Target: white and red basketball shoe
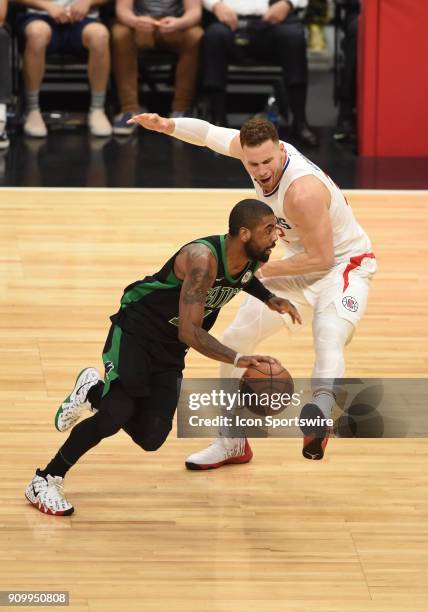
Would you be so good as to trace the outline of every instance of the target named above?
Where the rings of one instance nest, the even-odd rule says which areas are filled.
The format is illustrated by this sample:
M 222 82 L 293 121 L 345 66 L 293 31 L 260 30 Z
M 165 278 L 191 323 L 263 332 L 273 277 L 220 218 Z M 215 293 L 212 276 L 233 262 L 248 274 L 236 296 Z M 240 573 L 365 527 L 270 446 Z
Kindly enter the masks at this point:
M 185 463 L 187 469 L 192 470 L 203 470 L 219 468 L 224 465 L 246 463 L 252 459 L 253 455 L 251 448 L 248 442 L 247 438 L 236 438 L 218 437 L 208 447 L 198 452 L 191 454 L 187 459 Z
M 77 422 L 85 408 L 95 412 L 87 401 L 87 397 L 89 390 L 101 380 L 101 376 L 96 368 L 90 367 L 81 371 L 78 375 L 74 386 L 71 392 L 62 403 L 58 409 L 55 416 L 55 426 L 58 431 L 65 431 L 71 428 Z
M 37 474 L 37 472 L 26 488 L 25 495 L 28 501 L 41 512 L 45 514 L 60 516 L 67 516 L 72 514 L 74 510 L 73 506 L 68 502 L 64 495 L 63 486 L 63 478 L 59 476 L 51 476 L 49 475 L 45 478 Z

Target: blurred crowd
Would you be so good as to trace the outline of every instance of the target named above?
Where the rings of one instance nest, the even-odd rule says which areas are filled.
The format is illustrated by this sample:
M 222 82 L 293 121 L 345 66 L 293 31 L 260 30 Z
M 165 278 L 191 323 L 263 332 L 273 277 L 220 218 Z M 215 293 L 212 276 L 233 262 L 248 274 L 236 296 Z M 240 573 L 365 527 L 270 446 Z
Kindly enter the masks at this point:
M 337 98 L 338 106 L 337 139 L 352 138 L 355 132 L 355 84 L 357 32 L 359 0 L 214 0 L 84 0 L 13 0 L 0 0 L 0 149 L 8 148 L 7 110 L 18 94 L 23 105 L 22 124 L 24 133 L 31 138 L 46 138 L 48 131 L 40 105 L 40 91 L 45 74 L 46 56 L 54 54 L 68 54 L 87 64 L 90 104 L 87 117 L 88 129 L 93 136 L 104 138 L 114 134 L 121 136 L 129 135 L 136 126 L 126 123 L 132 115 L 142 111 L 139 98 L 142 81 L 141 63 L 146 56 L 141 52 L 153 49 L 172 53 L 176 57 L 174 91 L 170 113 L 171 117 L 193 116 L 196 98 L 203 99 L 209 120 L 218 125 L 226 125 L 228 112 L 226 94 L 229 65 L 255 63 L 280 66 L 292 120 L 290 127 L 294 140 L 316 147 L 318 138 L 306 118 L 308 79 L 308 53 L 324 53 L 327 48 L 325 29 L 340 9 L 343 13 L 339 24 L 335 24 L 340 30 L 342 66 Z M 106 91 L 112 81 L 117 98 L 117 108 L 111 117 L 106 112 Z M 13 90 L 13 71 L 19 64 L 21 71 L 19 94 Z M 11 60 L 17 56 L 21 59 L 18 63 Z

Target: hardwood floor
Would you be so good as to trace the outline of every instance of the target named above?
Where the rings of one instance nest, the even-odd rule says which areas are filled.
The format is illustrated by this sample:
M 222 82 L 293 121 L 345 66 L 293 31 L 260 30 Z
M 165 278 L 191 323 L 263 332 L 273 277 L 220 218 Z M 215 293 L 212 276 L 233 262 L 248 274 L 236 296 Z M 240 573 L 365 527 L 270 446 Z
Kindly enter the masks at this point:
M 66 437 L 53 429 L 53 414 L 68 391 L 78 370 L 87 365 L 100 365 L 100 354 L 108 328 L 108 316 L 116 311 L 124 286 L 158 269 L 177 248 L 192 238 L 226 231 L 230 207 L 251 191 L 180 191 L 0 190 L 0 333 L 3 356 L 0 372 L 1 447 L 0 540 L 0 590 L 69 590 L 71 610 L 86 612 L 129 610 L 196 612 L 424 612 L 428 611 L 428 439 L 331 439 L 323 462 L 307 462 L 301 456 L 301 440 L 253 440 L 254 459 L 250 464 L 201 473 L 184 470 L 184 457 L 206 444 L 206 440 L 176 440 L 175 431 L 157 453 L 144 453 L 123 433 L 104 441 L 78 463 L 66 478 L 66 492 L 76 509 L 74 516 L 61 518 L 41 515 L 25 501 L 23 492 L 36 467 L 45 465 Z M 347 351 L 347 375 L 352 376 L 426 377 L 428 362 L 428 245 L 427 238 L 428 198 L 427 194 L 352 192 L 348 196 L 357 217 L 371 237 L 380 268 L 373 282 L 368 311 Z M 313 358 L 310 330 L 304 329 L 291 341 L 285 333 L 266 340 L 261 347 L 281 359 L 294 376 L 309 376 Z M 191 377 L 217 376 L 217 364 L 191 351 L 184 375 Z M 225 308 L 214 330 L 219 337 L 239 306 L 239 298 Z

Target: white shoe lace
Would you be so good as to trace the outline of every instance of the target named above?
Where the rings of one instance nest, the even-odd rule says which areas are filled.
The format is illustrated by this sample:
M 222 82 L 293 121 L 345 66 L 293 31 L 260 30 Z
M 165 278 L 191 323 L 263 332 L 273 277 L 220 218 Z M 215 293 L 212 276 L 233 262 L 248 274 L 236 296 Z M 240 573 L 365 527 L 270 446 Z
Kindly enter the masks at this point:
M 63 503 L 67 503 L 67 500 L 65 498 L 64 489 L 63 478 L 59 476 L 53 477 L 49 475 L 47 477 L 48 486 L 47 493 L 51 499 Z

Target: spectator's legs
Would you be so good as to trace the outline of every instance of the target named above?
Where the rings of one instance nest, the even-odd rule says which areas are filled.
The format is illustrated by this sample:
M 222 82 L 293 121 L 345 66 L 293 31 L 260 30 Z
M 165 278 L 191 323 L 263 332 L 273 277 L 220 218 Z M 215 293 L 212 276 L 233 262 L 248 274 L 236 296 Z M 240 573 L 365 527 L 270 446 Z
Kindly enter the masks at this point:
M 88 51 L 89 56 L 88 61 L 88 76 L 91 92 L 91 106 L 88 120 L 91 133 L 96 136 L 104 137 L 108 136 L 112 133 L 112 129 L 104 111 L 106 92 L 110 70 L 109 34 L 107 28 L 102 24 L 97 22 L 86 25 L 82 32 L 82 44 Z
M 120 107 L 122 113 L 136 113 L 139 111 L 138 88 L 138 48 L 152 48 L 154 44 L 153 34 L 144 32 L 136 32 L 130 28 L 120 23 L 115 23 L 112 27 L 111 34 L 112 38 L 113 62 L 113 71 L 119 99 Z
M 23 73 L 26 102 L 26 109 L 27 113 L 24 125 L 24 132 L 28 135 L 34 137 L 45 137 L 47 134 L 47 130 L 40 112 L 39 105 L 39 92 L 45 70 L 45 65 L 46 51 L 52 36 L 52 30 L 49 24 L 42 20 L 33 20 L 26 26 L 25 31 L 26 43 L 23 58 Z
M 254 53 L 256 57 L 262 56 L 276 62 L 282 67 L 285 84 L 287 88 L 291 110 L 293 115 L 293 126 L 294 136 L 307 144 L 314 145 L 317 141 L 316 137 L 308 128 L 306 118 L 307 82 L 308 75 L 305 34 L 303 24 L 297 16 L 290 15 L 283 23 L 274 26 L 261 33 L 252 43 L 251 53 Z
M 12 90 L 10 60 L 10 38 L 8 33 L 4 28 L 0 27 L 0 149 L 5 149 L 9 146 L 9 141 L 6 134 L 6 125 L 7 112 L 6 104 L 10 101 Z
M 356 76 L 357 54 L 358 17 L 358 15 L 353 15 L 348 18 L 346 28 L 345 38 L 343 44 L 345 56 L 345 60 L 343 78 L 343 87 L 341 99 L 341 109 L 345 114 L 352 115 L 356 102 Z
M 172 106 L 172 111 L 179 113 L 185 112 L 191 107 L 194 95 L 199 64 L 199 47 L 203 34 L 202 28 L 198 26 L 194 26 L 183 31 L 168 33 L 159 33 L 155 40 L 160 46 L 178 53 L 178 62 L 176 67 L 174 96 Z
M 2 27 L 0 27 L 0 104 L 5 104 L 10 102 L 12 91 L 10 57 L 10 45 L 11 43 L 9 33 Z
M 354 109 L 356 104 L 356 75 L 357 53 L 358 14 L 352 14 L 347 17 L 345 32 L 345 37 L 343 41 L 343 49 L 345 58 L 339 94 L 339 110 L 336 129 L 334 135 L 335 140 L 348 140 L 353 141 L 356 137 L 356 130 Z
M 204 88 L 207 93 L 213 114 L 212 119 L 214 123 L 220 124 L 224 124 L 226 120 L 225 105 L 227 76 L 228 64 L 231 58 L 233 51 L 234 35 L 230 28 L 220 22 L 213 23 L 206 29 L 202 44 L 202 55 L 203 61 L 202 66 L 203 82 Z
M 82 44 L 88 51 L 88 77 L 92 93 L 97 92 L 105 94 L 108 82 L 110 69 L 109 34 L 106 27 L 100 23 L 90 23 L 82 30 Z

